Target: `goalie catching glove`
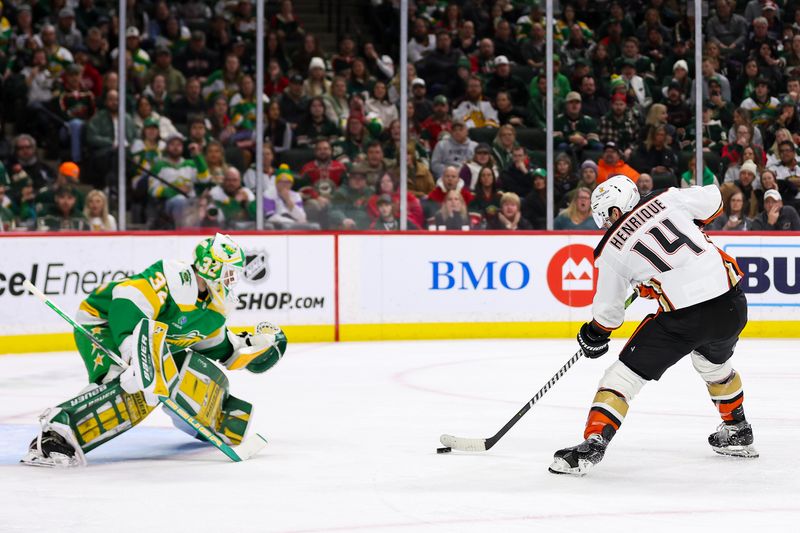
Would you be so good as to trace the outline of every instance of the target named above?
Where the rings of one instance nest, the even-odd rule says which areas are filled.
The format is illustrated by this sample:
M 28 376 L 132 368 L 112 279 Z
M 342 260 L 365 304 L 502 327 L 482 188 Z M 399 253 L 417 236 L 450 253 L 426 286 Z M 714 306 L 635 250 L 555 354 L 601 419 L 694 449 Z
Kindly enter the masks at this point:
M 286 336 L 278 326 L 268 322 L 261 322 L 255 328 L 255 333 L 244 332 L 237 335 L 230 331 L 227 332 L 228 339 L 233 347 L 233 354 L 223 363 L 228 370 L 236 370 L 244 368 L 254 373 L 262 373 L 274 366 L 285 353 L 287 342 Z

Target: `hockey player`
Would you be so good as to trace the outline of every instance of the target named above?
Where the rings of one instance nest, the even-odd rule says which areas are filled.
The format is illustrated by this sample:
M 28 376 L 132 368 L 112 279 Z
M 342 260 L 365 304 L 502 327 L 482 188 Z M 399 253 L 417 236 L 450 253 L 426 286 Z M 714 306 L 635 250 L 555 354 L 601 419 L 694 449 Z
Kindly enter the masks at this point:
M 79 307 L 77 322 L 87 329 L 110 351 L 119 355 L 129 366 L 122 370 L 77 330 L 74 334 L 77 347 L 88 372 L 89 384 L 78 396 L 45 411 L 40 417 L 41 429 L 22 462 L 37 466 L 86 466 L 85 453 L 136 425 L 158 405 L 158 396 L 168 396 L 229 445 L 235 446 L 244 439 L 253 405 L 230 394 L 228 380 L 218 364 L 230 370 L 245 369 L 255 373 L 266 372 L 285 354 L 287 340 L 281 329 L 268 323 L 259 324 L 253 333 L 234 334 L 227 328 L 228 304 L 235 300 L 233 290 L 245 266 L 245 257 L 241 248 L 228 236 L 218 234 L 204 240 L 196 247 L 192 264 L 174 260 L 158 261 L 139 274 L 99 286 Z M 194 431 L 175 416 L 176 425 L 194 436 Z
M 707 223 L 722 212 L 721 194 L 716 186 L 694 187 L 681 190 L 674 188 L 650 195 L 641 200 L 636 185 L 628 177 L 616 175 L 593 191 L 591 207 L 598 226 L 609 228 L 594 253 L 598 276 L 597 289 L 592 308 L 593 320 L 580 327 L 577 340 L 585 356 L 596 359 L 607 352 L 610 333 L 624 322 L 624 303 L 632 286 L 638 288 L 640 296 L 657 300 L 661 308 L 643 320 L 620 353 L 619 358 L 605 372 L 591 406 L 584 433 L 585 442 L 557 451 L 549 470 L 554 473 L 583 475 L 603 458 L 606 448 L 624 420 L 631 401 L 649 380 L 658 380 L 667 369 L 689 353 L 694 367 L 705 382 L 712 400 L 724 421 L 708 439 L 713 450 L 719 454 L 743 457 L 758 457 L 753 445 L 752 428 L 745 418 L 741 378 L 729 361 L 739 336 L 747 321 L 747 302 L 739 286 L 742 274 L 735 260 L 716 247 L 698 227 Z

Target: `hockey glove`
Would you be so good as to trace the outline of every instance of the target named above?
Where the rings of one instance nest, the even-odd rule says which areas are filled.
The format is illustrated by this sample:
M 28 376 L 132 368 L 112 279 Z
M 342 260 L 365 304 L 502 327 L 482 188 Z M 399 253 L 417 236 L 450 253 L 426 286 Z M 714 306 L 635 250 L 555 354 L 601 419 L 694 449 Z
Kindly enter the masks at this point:
M 585 357 L 593 359 L 597 358 L 603 355 L 608 351 L 609 337 L 609 332 L 603 331 L 599 331 L 590 323 L 584 323 L 581 328 L 577 336 L 577 340 L 582 351 Z
M 261 322 L 255 328 L 255 335 L 245 332 L 235 335 L 231 331 L 227 332 L 228 338 L 233 348 L 233 354 L 223 363 L 230 371 L 245 368 L 251 372 L 260 373 L 275 365 L 285 352 L 287 343 L 286 336 L 279 327 L 267 322 Z

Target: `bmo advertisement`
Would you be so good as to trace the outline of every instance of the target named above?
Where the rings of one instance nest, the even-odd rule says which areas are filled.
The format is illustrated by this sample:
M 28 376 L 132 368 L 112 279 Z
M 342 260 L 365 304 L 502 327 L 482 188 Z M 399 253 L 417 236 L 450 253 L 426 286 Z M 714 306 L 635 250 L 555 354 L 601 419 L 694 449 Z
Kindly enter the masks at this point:
M 340 271 L 339 278 L 341 339 L 354 338 L 543 337 L 573 336 L 579 324 L 591 318 L 591 305 L 597 281 L 593 260 L 593 249 L 600 235 L 525 235 L 464 233 L 444 235 L 339 236 Z M 766 236 L 760 235 L 717 235 L 712 238 L 718 247 L 737 259 L 746 276 L 742 286 L 748 297 L 751 324 L 745 334 L 761 336 L 800 336 L 800 236 Z M 639 299 L 629 308 L 621 334 L 626 334 L 647 314 L 657 310 L 655 301 Z

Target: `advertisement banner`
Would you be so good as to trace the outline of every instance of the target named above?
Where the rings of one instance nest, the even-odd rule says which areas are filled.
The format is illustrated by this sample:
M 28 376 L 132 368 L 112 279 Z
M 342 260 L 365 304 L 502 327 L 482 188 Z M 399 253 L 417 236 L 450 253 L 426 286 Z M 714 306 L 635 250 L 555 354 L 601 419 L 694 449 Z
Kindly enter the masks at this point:
M 597 278 L 592 255 L 599 235 L 474 233 L 463 233 L 235 235 L 249 257 L 245 275 L 238 287 L 239 300 L 230 317 L 232 327 L 248 327 L 266 319 L 285 328 L 292 341 L 496 337 L 567 337 L 573 335 L 581 323 L 590 319 Z M 86 295 L 103 283 L 137 273 L 160 258 L 190 260 L 200 235 L 148 235 L 106 236 L 40 236 L 0 238 L 6 252 L 0 262 L 0 353 L 43 349 L 60 350 L 73 349 L 68 326 L 22 288 L 23 279 L 29 279 L 65 311 L 73 315 Z M 714 243 L 737 260 L 745 275 L 741 286 L 748 297 L 750 323 L 744 335 L 787 337 L 800 336 L 800 235 L 727 234 L 713 236 Z M 626 312 L 626 322 L 616 335 L 629 335 L 643 317 L 657 309 L 655 302 L 639 298 Z
M 600 239 L 593 235 L 490 235 L 473 233 L 441 235 L 348 235 L 339 237 L 341 269 L 339 282 L 341 303 L 340 320 L 343 339 L 428 337 L 467 336 L 491 336 L 492 330 L 499 336 L 570 336 L 579 324 L 590 319 L 597 277 L 593 262 L 593 248 Z M 742 286 L 748 296 L 750 321 L 800 321 L 800 239 L 790 236 L 728 236 L 714 236 L 714 243 L 738 260 L 746 276 Z M 620 333 L 627 333 L 647 314 L 657 311 L 656 302 L 639 299 L 626 311 L 626 325 Z
M 3 241 L 7 251 L 0 264 L 0 307 L 3 317 L 0 323 L 0 335 L 18 335 L 68 332 L 69 328 L 65 322 L 22 288 L 22 281 L 27 278 L 69 314 L 73 315 L 86 295 L 104 283 L 136 274 L 161 258 L 191 261 L 195 245 L 203 238 L 199 236 L 127 236 L 48 237 L 14 238 Z M 328 235 L 308 236 L 265 235 L 261 236 L 237 236 L 236 240 L 245 250 L 248 260 L 245 275 L 237 287 L 240 300 L 231 314 L 230 323 L 234 326 L 251 326 L 264 319 L 282 325 L 324 326 L 332 330 L 334 322 L 334 256 L 333 241 Z

